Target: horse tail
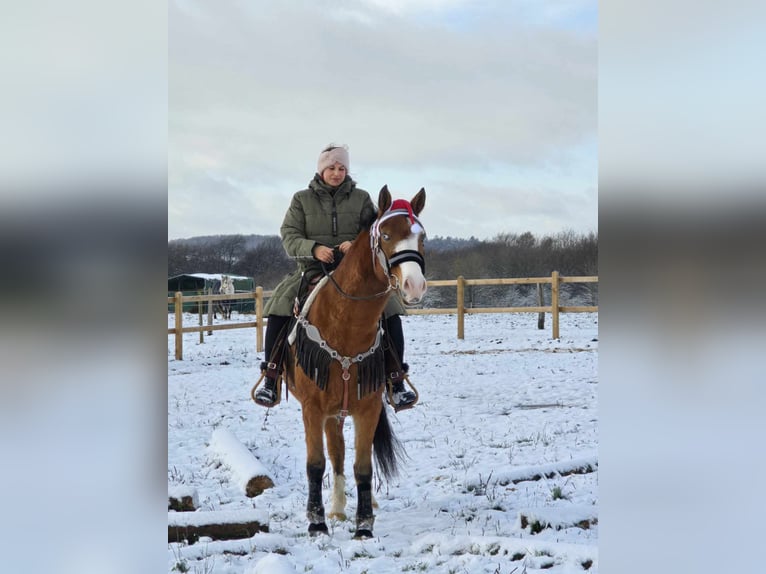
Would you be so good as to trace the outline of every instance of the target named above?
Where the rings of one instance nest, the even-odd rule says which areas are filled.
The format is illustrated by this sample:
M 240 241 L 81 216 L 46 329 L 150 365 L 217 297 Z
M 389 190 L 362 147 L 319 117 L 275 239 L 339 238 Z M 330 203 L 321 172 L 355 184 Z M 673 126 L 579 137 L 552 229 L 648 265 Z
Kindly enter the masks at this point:
M 405 449 L 400 441 L 394 435 L 388 419 L 385 405 L 382 405 L 373 440 L 373 447 L 376 464 L 379 470 L 387 481 L 397 476 L 398 472 L 398 464 L 406 455 Z

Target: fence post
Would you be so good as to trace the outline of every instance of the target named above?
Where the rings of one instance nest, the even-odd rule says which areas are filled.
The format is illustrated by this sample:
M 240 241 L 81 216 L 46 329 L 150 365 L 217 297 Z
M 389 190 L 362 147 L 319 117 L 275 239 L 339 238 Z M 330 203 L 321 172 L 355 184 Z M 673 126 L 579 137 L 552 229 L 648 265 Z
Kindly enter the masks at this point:
M 179 291 L 175 293 L 174 313 L 175 311 L 175 356 L 176 360 L 182 360 L 183 350 L 183 334 L 182 330 L 183 326 L 183 293 Z
M 201 328 L 203 325 L 203 309 L 202 305 L 198 303 L 198 324 Z M 201 344 L 204 343 L 204 333 L 202 329 L 200 329 L 199 334 L 199 341 Z
M 551 292 L 552 325 L 552 335 L 553 339 L 559 339 L 559 271 L 552 271 Z
M 542 283 L 537 283 L 537 302 L 539 307 L 544 307 L 544 296 L 543 287 Z M 545 312 L 539 312 L 538 315 L 538 329 L 543 330 L 545 322 Z
M 256 328 L 256 351 L 260 353 L 263 349 L 263 329 L 264 325 L 263 314 L 263 290 L 262 286 L 257 286 L 255 290 L 255 298 L 256 320 L 257 325 Z
M 457 335 L 458 339 L 464 339 L 464 303 L 465 281 L 464 277 L 462 275 L 457 278 L 457 319 L 458 323 L 457 330 Z
M 211 326 L 213 323 L 213 303 L 212 299 L 207 299 L 207 316 L 208 326 Z M 209 295 L 213 294 L 212 286 L 205 291 L 202 292 Z M 211 336 L 213 335 L 213 331 L 208 329 L 208 335 Z

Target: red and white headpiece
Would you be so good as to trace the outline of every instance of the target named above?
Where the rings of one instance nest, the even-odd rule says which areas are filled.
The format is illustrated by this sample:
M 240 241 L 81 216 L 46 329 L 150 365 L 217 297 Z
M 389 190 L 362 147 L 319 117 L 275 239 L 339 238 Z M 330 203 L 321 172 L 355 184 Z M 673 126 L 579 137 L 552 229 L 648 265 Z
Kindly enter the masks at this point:
M 379 218 L 375 222 L 371 230 L 371 236 L 375 238 L 379 237 L 379 226 L 385 221 L 393 217 L 403 215 L 409 218 L 412 226 L 411 233 L 415 233 L 424 232 L 424 228 L 415 214 L 409 201 L 402 199 L 396 199 L 391 205 L 387 211 Z

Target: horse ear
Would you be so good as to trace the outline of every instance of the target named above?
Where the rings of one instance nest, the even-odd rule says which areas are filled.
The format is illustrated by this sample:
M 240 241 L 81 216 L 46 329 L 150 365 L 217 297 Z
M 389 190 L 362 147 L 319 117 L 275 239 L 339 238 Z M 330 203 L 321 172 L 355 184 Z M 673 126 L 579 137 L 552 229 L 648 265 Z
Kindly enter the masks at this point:
M 378 202 L 378 210 L 379 218 L 390 206 L 392 201 L 390 192 L 385 184 L 381 189 L 379 193 Z
M 421 188 L 417 194 L 413 198 L 410 202 L 415 215 L 419 215 L 425 205 L 426 195 L 425 189 Z

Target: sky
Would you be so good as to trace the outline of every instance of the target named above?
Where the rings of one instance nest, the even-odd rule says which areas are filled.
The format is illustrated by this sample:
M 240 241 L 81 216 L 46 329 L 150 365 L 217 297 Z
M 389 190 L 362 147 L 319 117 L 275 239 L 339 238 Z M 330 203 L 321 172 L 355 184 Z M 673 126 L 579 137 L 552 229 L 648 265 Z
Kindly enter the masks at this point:
M 597 10 L 595 1 L 470 0 L 245 2 L 210 2 L 174 0 L 168 4 L 168 239 L 217 234 L 277 234 L 292 194 L 305 187 L 315 173 L 318 153 L 330 142 L 350 147 L 350 176 L 376 200 L 381 187 L 387 184 L 394 197 L 409 199 L 423 186 L 428 194 L 423 221 L 430 236 L 491 238 L 500 233 L 554 234 L 564 230 L 597 231 L 598 198 L 597 87 Z

